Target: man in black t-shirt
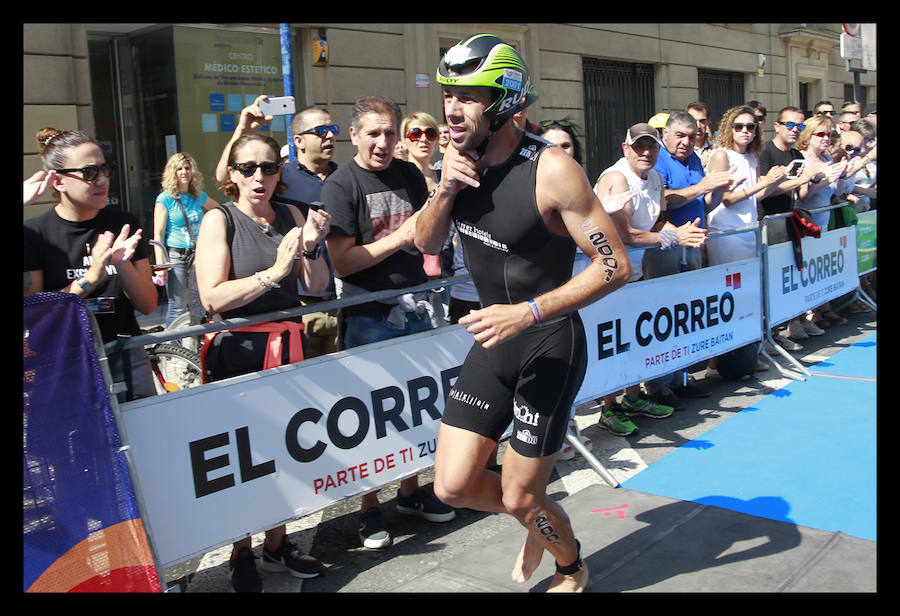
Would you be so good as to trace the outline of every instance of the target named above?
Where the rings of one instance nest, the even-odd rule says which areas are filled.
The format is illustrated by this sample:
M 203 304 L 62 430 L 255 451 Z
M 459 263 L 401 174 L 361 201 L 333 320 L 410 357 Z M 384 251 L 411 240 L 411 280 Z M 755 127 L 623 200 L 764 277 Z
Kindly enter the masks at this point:
M 787 175 L 778 184 L 775 191 L 759 202 L 759 217 L 789 212 L 793 209 L 794 190 L 808 182 L 816 175 L 819 166 L 805 161 L 802 153 L 794 147 L 804 127 L 804 114 L 796 107 L 788 106 L 780 110 L 774 126 L 775 134 L 772 140 L 766 143 L 763 151 L 759 157 L 759 175 L 763 177 L 772 167 L 789 165 L 794 161 L 802 161 L 802 166 L 798 169 L 789 167 Z M 811 335 L 820 335 L 825 332 L 801 316 L 792 320 L 789 326 L 789 332 L 792 338 L 804 339 Z M 766 228 L 767 245 L 772 245 L 789 241 L 786 228 L 787 218 L 778 218 L 767 223 Z M 784 349 L 797 351 L 803 349 L 800 345 L 773 331 L 774 338 Z
M 417 214 L 428 197 L 424 176 L 413 164 L 393 158 L 394 147 L 399 139 L 400 111 L 395 102 L 382 97 L 369 97 L 356 101 L 351 120 L 350 137 L 357 150 L 356 155 L 331 174 L 322 186 L 322 201 L 331 218 L 331 228 L 326 244 L 338 281 L 338 295 L 343 298 L 370 292 L 411 287 L 427 281 L 421 253 L 413 244 Z M 341 308 L 341 340 L 343 348 L 350 348 L 432 329 L 434 325 L 424 293 L 420 295 L 407 294 L 398 299 L 366 303 Z M 429 521 L 444 522 L 455 518 L 454 510 L 436 499 L 432 492 L 419 488 L 417 476 L 402 480 L 397 495 L 397 512 L 422 516 Z M 365 548 L 382 548 L 390 545 L 391 537 L 380 509 L 376 491 L 363 496 L 359 534 Z
M 793 160 L 804 161 L 804 165 L 799 172 L 791 172 L 780 182 L 770 196 L 760 200 L 760 217 L 792 211 L 793 204 L 793 190 L 810 181 L 816 172 L 816 168 L 805 163 L 803 154 L 794 147 L 804 127 L 804 114 L 796 107 L 789 106 L 781 109 L 774 125 L 775 133 L 773 139 L 765 144 L 763 152 L 759 155 L 759 175 L 764 176 L 772 167 L 790 165 Z M 779 243 L 787 240 L 782 220 L 781 224 L 769 226 L 769 244 Z M 775 237 L 771 237 L 774 229 Z

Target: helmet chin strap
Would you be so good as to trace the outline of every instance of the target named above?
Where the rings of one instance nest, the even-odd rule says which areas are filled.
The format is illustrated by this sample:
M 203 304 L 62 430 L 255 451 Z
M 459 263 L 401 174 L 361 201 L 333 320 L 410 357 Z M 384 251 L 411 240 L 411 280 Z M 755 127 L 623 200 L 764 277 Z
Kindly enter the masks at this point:
M 492 121 L 488 132 L 483 141 L 473 150 L 478 154 L 479 159 L 483 157 L 490 140 L 494 135 L 498 131 L 502 128 L 509 119 L 508 117 L 498 122 L 496 121 Z

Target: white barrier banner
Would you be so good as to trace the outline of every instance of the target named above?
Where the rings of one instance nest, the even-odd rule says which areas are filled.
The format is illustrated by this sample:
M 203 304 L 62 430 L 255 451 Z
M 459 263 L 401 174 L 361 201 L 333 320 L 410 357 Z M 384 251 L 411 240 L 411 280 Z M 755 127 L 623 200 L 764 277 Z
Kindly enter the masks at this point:
M 460 325 L 448 327 L 233 379 L 123 404 L 122 417 L 143 503 L 143 515 L 162 566 L 170 566 L 229 541 L 315 511 L 350 496 L 364 493 L 433 466 L 436 439 L 444 402 L 474 339 Z
M 703 360 L 761 339 L 762 311 L 762 291 L 760 259 L 756 258 L 664 277 L 632 283 L 580 311 L 586 331 L 588 351 L 588 368 L 582 387 L 576 399 L 578 404 L 637 383 L 676 372 Z M 579 260 L 576 265 L 584 266 L 587 261 Z
M 792 242 L 787 242 L 769 246 L 767 252 L 767 295 L 768 307 L 767 314 L 772 324 L 783 323 L 830 300 L 850 292 L 858 286 L 858 266 L 855 227 L 848 227 L 822 233 L 820 238 L 803 238 L 801 244 L 804 267 L 800 269 L 796 268 Z

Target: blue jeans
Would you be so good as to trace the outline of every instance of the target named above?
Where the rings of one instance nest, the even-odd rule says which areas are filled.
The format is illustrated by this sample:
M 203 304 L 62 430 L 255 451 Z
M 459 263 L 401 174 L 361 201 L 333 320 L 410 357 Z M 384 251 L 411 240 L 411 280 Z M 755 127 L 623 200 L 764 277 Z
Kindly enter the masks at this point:
M 417 333 L 431 329 L 431 323 L 427 315 L 415 313 L 406 313 L 407 317 L 404 329 L 395 329 L 387 326 L 387 315 L 372 315 L 364 314 L 343 316 L 343 348 L 347 349 L 363 345 Z
M 188 310 L 188 303 L 187 270 L 183 253 L 169 248 L 168 253 L 168 260 L 175 265 L 168 272 L 166 284 L 166 291 L 168 302 L 165 323 L 167 328 L 179 316 Z

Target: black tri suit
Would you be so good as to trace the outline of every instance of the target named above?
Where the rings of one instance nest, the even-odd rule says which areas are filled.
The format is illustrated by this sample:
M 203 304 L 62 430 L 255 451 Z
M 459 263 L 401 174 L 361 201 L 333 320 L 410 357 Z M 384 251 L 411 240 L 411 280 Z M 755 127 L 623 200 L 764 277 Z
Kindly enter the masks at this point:
M 442 422 L 498 440 L 512 423 L 511 447 L 523 457 L 543 457 L 557 452 L 562 445 L 573 402 L 586 372 L 586 338 L 578 311 L 533 325 L 514 338 L 487 350 L 475 342 L 449 395 Z M 535 191 L 538 159 L 549 143 L 527 133 L 508 161 L 483 173 L 479 188 L 467 187 L 456 195 L 451 215 L 459 231 L 467 267 L 473 279 L 482 306 L 522 303 L 560 286 L 571 278 L 576 246 L 571 238 L 554 235 L 546 226 L 538 210 Z

